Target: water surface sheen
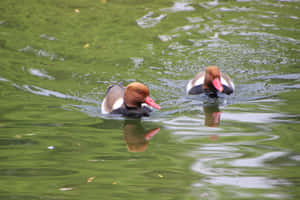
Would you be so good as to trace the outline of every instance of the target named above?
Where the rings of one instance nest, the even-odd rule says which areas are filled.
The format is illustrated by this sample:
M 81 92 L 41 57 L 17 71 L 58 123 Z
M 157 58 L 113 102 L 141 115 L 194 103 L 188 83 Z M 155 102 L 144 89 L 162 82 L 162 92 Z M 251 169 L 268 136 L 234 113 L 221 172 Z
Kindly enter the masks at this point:
M 51 199 L 181 199 L 300 199 L 300 147 L 299 142 L 300 122 L 300 0 L 216 0 L 212 1 L 198 0 L 179 1 L 175 0 L 149 0 L 145 1 L 131 0 L 75 0 L 29 1 L 1 0 L 0 6 L 0 199 L 16 199 L 20 200 Z M 137 120 L 101 115 L 100 106 L 107 87 L 121 81 L 127 84 L 133 81 L 144 82 L 150 89 L 152 98 L 161 105 L 162 109 L 154 112 L 151 117 Z M 207 65 L 218 65 L 221 71 L 230 74 L 236 86 L 236 93 L 214 102 L 202 96 L 186 96 L 185 91 L 186 82 Z

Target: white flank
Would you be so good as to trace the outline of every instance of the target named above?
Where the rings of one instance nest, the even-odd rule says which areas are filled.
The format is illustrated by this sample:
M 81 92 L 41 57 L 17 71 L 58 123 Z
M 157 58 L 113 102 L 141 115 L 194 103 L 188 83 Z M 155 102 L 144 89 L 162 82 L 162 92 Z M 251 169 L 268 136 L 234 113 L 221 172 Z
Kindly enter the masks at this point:
M 187 86 L 186 89 L 187 94 L 193 87 L 203 84 L 204 84 L 204 76 L 203 76 L 199 78 L 198 78 L 195 83 L 196 84 L 192 84 L 193 79 L 189 81 Z
M 199 85 L 204 84 L 204 78 L 206 77 L 203 76 L 199 78 L 198 77 L 197 81 L 196 81 L 194 86 L 198 86 Z
M 123 102 L 123 98 L 120 98 L 113 104 L 113 108 L 111 109 L 115 110 L 121 107 L 124 101 Z
M 154 109 L 149 105 L 145 103 L 142 103 L 141 105 L 142 107 L 146 107 L 152 110 Z
M 222 77 L 221 78 L 221 84 L 226 86 L 229 87 L 229 85 L 227 81 Z
M 190 80 L 187 85 L 186 88 L 186 92 L 188 95 L 188 93 L 192 87 L 192 80 Z
M 123 98 L 119 98 L 113 105 L 112 110 L 113 110 L 117 109 L 121 107 L 123 103 Z M 106 102 L 106 98 L 105 98 L 102 103 L 101 108 L 102 115 L 103 114 L 109 114 L 109 110 L 108 112 L 105 107 Z

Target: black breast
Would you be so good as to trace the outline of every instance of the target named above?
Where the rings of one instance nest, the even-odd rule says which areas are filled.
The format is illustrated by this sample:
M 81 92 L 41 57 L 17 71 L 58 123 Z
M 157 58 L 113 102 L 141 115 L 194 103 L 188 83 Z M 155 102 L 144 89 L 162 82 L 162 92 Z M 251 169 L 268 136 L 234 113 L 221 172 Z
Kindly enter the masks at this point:
M 139 107 L 140 108 L 134 107 L 129 107 L 123 104 L 120 108 L 117 109 L 112 111 L 112 114 L 120 114 L 127 117 L 138 118 L 145 116 L 150 116 L 150 114 L 152 111 L 149 107 L 145 106 Z

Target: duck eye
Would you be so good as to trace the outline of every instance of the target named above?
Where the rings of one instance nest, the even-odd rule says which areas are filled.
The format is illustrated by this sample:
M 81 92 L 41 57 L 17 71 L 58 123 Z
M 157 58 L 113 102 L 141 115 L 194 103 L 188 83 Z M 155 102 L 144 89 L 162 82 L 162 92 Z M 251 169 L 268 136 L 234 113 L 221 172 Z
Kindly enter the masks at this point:
M 138 93 L 142 93 L 142 90 L 138 89 L 136 89 L 137 94 Z
M 143 90 L 139 89 L 138 90 L 137 88 L 136 93 L 142 96 L 145 96 L 145 92 Z

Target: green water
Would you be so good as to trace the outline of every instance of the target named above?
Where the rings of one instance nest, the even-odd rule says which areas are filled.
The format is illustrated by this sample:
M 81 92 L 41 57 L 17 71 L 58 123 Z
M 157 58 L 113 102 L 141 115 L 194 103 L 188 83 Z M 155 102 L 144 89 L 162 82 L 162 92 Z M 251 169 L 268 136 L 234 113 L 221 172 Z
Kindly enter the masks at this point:
M 39 199 L 181 199 L 300 199 L 300 193 L 300 100 L 300 0 L 277 1 L 273 0 L 223 0 L 215 1 L 193 0 L 188 1 L 154 0 L 139 1 L 135 0 L 47 0 L 1 0 L 0 6 L 0 199 L 34 200 Z M 107 87 L 121 81 L 127 84 L 133 81 L 143 82 L 150 88 L 151 96 L 162 108 L 150 117 L 137 120 L 101 115 L 100 106 Z M 188 80 L 207 65 L 218 65 L 222 71 L 230 74 L 236 86 L 236 94 L 221 100 L 220 106 L 203 105 L 203 97 L 187 97 L 184 90 Z M 214 112 L 221 112 L 220 121 L 215 118 Z

